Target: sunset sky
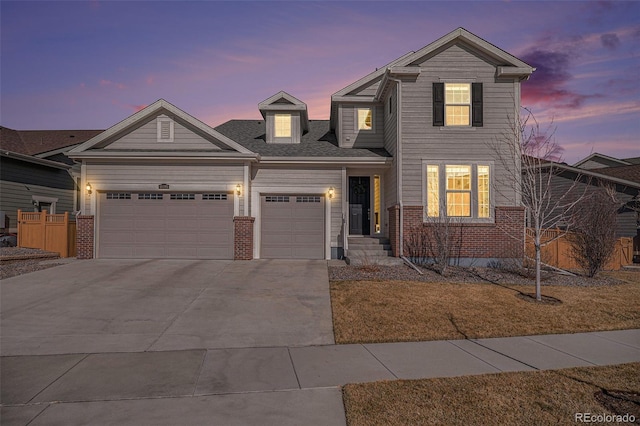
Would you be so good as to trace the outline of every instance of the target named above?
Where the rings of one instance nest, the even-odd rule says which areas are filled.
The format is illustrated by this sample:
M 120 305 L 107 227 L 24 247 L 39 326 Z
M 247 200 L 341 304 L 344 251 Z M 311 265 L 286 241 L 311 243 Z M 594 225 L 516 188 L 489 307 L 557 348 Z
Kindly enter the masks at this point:
M 146 1 L 126 2 L 104 1 L 1 1 L 1 23 L 1 125 L 16 129 L 106 129 L 161 97 L 213 127 L 231 118 L 260 118 L 257 104 L 282 89 L 308 104 L 310 119 L 328 119 L 330 95 L 370 72 L 411 50 L 415 51 L 460 26 L 538 68 L 529 81 L 523 83 L 523 105 L 529 107 L 542 123 L 554 119 L 557 140 L 564 148 L 564 160 L 571 163 L 594 152 L 622 158 L 640 156 L 640 2 L 521 1 L 425 2 L 225 2 L 203 1 L 184 2 Z

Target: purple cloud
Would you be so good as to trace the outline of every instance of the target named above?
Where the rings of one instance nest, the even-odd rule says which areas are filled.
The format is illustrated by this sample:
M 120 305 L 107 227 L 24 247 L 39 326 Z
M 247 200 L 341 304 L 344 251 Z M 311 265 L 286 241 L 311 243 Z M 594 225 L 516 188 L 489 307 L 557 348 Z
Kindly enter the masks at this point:
M 586 99 L 596 97 L 600 95 L 586 95 L 568 89 L 567 86 L 572 77 L 568 70 L 570 66 L 571 54 L 543 50 L 539 49 L 534 49 L 521 56 L 522 60 L 536 68 L 536 70 L 527 83 L 523 85 L 523 103 L 543 103 L 551 106 L 576 108 L 582 105 Z
M 618 37 L 615 33 L 606 33 L 608 34 L 603 34 L 600 36 L 601 42 L 604 47 L 609 49 L 614 50 L 620 45 L 620 41 Z

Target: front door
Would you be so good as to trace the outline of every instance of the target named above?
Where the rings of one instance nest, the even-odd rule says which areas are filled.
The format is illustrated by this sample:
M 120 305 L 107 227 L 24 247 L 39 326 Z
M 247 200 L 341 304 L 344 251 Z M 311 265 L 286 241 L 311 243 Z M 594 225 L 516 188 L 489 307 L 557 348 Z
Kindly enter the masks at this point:
M 352 235 L 370 235 L 370 177 L 349 177 L 349 233 Z

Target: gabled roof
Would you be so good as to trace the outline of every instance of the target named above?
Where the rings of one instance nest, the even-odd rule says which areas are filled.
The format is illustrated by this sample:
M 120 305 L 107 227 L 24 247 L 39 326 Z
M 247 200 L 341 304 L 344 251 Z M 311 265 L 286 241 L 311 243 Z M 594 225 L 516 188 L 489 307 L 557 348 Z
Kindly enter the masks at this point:
M 120 155 L 116 152 L 97 152 L 91 148 L 96 148 L 102 143 L 143 121 L 151 116 L 159 114 L 163 112 L 167 112 L 196 128 L 220 142 L 237 154 L 244 154 L 248 157 L 255 157 L 254 153 L 192 116 L 163 99 L 159 100 L 132 115 L 82 144 L 69 151 L 67 155 L 72 158 L 78 158 L 100 156 L 134 156 L 147 155 L 129 152 L 124 155 Z M 162 156 L 175 155 L 175 152 L 156 153 L 155 156 Z M 217 156 L 229 156 L 230 152 L 220 152 Z M 198 155 L 201 156 L 209 156 L 214 155 L 209 153 L 203 153 L 207 155 Z
M 336 92 L 332 96 L 332 100 L 345 96 L 354 91 L 369 85 L 377 79 L 381 79 L 387 68 L 391 67 L 396 65 L 416 52 L 410 51 L 404 55 L 392 61 L 380 68 L 379 68 L 355 82 Z
M 422 59 L 438 49 L 454 41 L 461 41 L 481 52 L 495 59 L 503 65 L 498 67 L 498 77 L 502 76 L 509 77 L 527 77 L 536 69 L 521 60 L 461 27 L 460 27 L 440 38 L 417 51 L 412 51 L 391 62 L 344 88 L 336 92 L 332 96 L 332 100 L 337 100 L 358 89 L 369 85 L 377 79 L 382 79 L 383 75 L 393 68 L 401 69 L 403 67 L 408 67 L 417 65 Z
M 67 148 L 84 142 L 97 135 L 104 130 L 16 130 L 5 127 L 0 127 L 0 149 L 28 155 L 38 155 L 43 153 Z
M 577 162 L 572 166 L 580 168 L 583 165 L 590 161 L 602 164 L 602 167 L 610 167 L 618 165 L 629 165 L 633 163 L 625 160 L 618 159 L 613 157 L 598 153 L 594 153 Z
M 605 175 L 622 179 L 636 183 L 640 185 L 640 164 L 632 164 L 630 165 L 613 167 L 609 167 L 598 169 L 592 169 L 594 172 Z
M 634 165 L 596 169 L 583 169 L 565 164 L 541 159 L 540 164 L 536 164 L 534 167 L 543 170 L 547 167 L 558 169 L 557 176 L 573 179 L 577 176 L 581 176 L 592 181 L 592 184 L 598 184 L 604 182 L 615 185 L 617 191 L 626 193 L 630 195 L 635 196 L 640 194 L 640 165 Z
M 498 77 L 503 76 L 520 76 L 525 77 L 531 74 L 536 69 L 512 55 L 461 27 L 460 27 L 424 47 L 397 64 L 399 66 L 408 66 L 417 64 L 426 56 L 438 49 L 454 41 L 461 41 L 491 57 L 504 65 L 498 68 Z
M 266 111 L 300 111 L 302 130 L 305 132 L 309 130 L 309 123 L 307 107 L 305 103 L 291 95 L 283 91 L 281 91 L 259 103 L 259 109 L 263 117 L 266 118 Z

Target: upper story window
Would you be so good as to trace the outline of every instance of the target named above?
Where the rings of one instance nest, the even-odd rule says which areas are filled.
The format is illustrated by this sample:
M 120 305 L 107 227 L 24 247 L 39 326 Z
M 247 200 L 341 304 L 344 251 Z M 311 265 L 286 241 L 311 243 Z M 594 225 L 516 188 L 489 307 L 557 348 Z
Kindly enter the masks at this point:
M 471 91 L 470 84 L 466 83 L 445 83 L 445 126 L 469 126 L 470 122 L 471 102 Z
M 156 121 L 157 125 L 157 142 L 174 142 L 174 121 L 170 118 L 165 116 L 163 117 L 158 117 Z
M 291 123 L 292 119 L 291 114 L 275 114 L 274 117 L 275 137 L 291 137 Z
M 491 217 L 490 202 L 490 166 L 481 164 L 427 164 L 425 169 L 426 177 L 425 187 L 426 203 L 426 216 L 434 218 L 443 215 L 450 217 L 487 219 Z
M 433 125 L 447 127 L 483 127 L 483 83 L 433 83 Z
M 357 130 L 373 130 L 372 108 L 357 108 Z

